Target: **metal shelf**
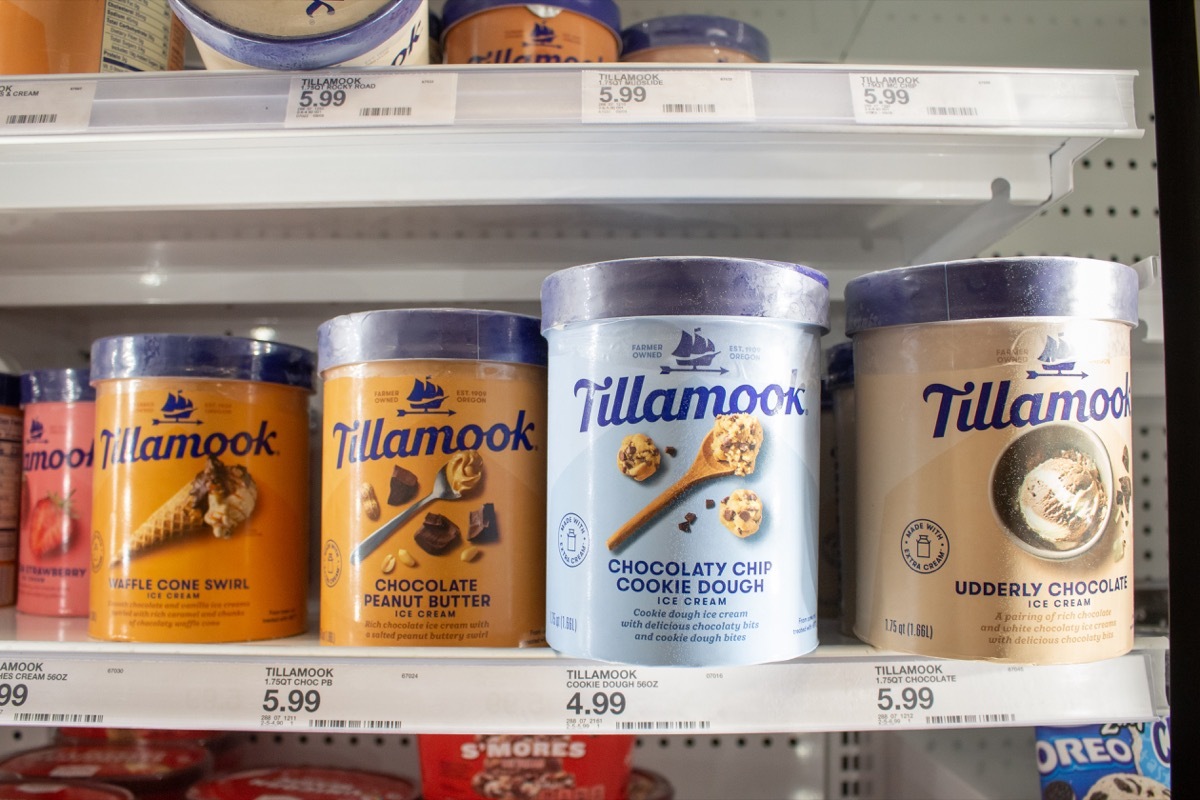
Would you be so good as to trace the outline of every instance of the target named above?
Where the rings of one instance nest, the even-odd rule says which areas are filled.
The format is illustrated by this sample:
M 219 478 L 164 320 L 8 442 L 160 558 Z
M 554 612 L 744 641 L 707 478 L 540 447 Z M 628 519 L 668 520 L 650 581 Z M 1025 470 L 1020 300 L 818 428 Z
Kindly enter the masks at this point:
M 708 82 L 739 75 L 752 95 L 752 119 L 587 123 L 588 79 L 602 68 L 430 68 L 359 73 L 377 84 L 430 78 L 452 87 L 453 123 L 288 128 L 289 92 L 299 75 L 257 73 L 50 77 L 28 81 L 49 91 L 74 83 L 94 84 L 95 96 L 86 128 L 75 132 L 27 134 L 0 127 L 0 253 L 0 290 L 7 306 L 177 304 L 342 302 L 500 302 L 535 300 L 541 279 L 556 268 L 603 258 L 691 251 L 803 261 L 830 273 L 836 298 L 846 280 L 866 269 L 973 255 L 1071 190 L 1072 161 L 1106 138 L 1137 138 L 1131 71 L 773 65 L 738 68 L 665 67 L 654 72 Z M 925 81 L 931 109 L 976 109 L 977 116 L 875 113 L 861 103 L 861 80 L 898 76 Z M 976 99 L 978 85 L 993 87 L 987 103 Z
M 32 617 L 8 609 L 0 617 L 0 685 L 1 724 L 44 724 L 300 731 L 406 732 L 528 732 L 737 733 L 761 731 L 799 732 L 962 728 L 1148 719 L 1165 712 L 1165 638 L 1139 638 L 1132 654 L 1100 662 L 1060 666 L 1027 666 L 937 659 L 887 652 L 827 632 L 814 654 L 781 664 L 705 669 L 634 667 L 565 658 L 548 649 L 336 648 L 319 646 L 315 634 L 258 643 L 207 645 L 117 643 L 88 640 L 84 621 Z M 18 683 L 25 701 L 16 705 Z

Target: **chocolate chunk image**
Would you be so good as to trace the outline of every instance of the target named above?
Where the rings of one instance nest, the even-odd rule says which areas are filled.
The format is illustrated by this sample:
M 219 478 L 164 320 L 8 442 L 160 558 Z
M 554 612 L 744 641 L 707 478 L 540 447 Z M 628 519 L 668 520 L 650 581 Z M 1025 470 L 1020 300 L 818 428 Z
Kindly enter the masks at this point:
M 389 495 L 387 501 L 389 505 L 398 506 L 410 501 L 416 495 L 418 488 L 418 481 L 417 476 L 399 465 L 395 465 L 390 482 Z
M 1069 783 L 1065 781 L 1058 780 L 1047 784 L 1043 789 L 1042 800 L 1078 800 L 1074 790 Z
M 716 504 L 715 500 L 711 499 L 705 499 L 705 508 L 710 510 L 715 508 Z
M 461 540 L 460 528 L 443 515 L 431 512 L 427 514 L 420 529 L 416 532 L 414 539 L 421 548 L 431 555 L 440 555 L 455 547 Z
M 467 536 L 468 540 L 475 543 L 496 541 L 499 537 L 497 518 L 494 504 L 486 502 L 480 510 L 470 510 Z

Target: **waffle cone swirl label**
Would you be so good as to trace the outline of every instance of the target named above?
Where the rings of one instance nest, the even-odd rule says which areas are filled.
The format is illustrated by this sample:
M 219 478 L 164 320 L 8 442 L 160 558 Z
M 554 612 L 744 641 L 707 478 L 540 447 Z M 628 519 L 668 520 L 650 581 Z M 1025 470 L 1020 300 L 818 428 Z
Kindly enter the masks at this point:
M 292 635 L 304 631 L 308 535 L 308 392 L 301 388 L 269 382 L 152 377 L 97 381 L 93 525 L 91 537 L 90 635 L 98 638 L 128 641 L 197 642 L 243 641 Z

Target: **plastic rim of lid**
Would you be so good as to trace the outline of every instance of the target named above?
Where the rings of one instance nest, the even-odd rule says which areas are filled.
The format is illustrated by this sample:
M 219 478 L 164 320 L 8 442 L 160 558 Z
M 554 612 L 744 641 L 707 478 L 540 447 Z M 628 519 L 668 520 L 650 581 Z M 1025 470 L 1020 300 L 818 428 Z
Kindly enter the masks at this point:
M 199 745 L 136 743 L 132 744 L 65 744 L 51 745 L 13 755 L 2 763 L 2 768 L 26 777 L 62 779 L 50 773 L 56 768 L 90 763 L 106 767 L 145 763 L 149 752 L 165 755 L 171 763 L 167 765 L 168 771 L 156 772 L 115 771 L 100 769 L 100 773 L 88 779 L 127 788 L 148 785 L 155 787 L 186 786 L 201 778 L 211 767 L 212 757 L 208 750 Z M 97 754 L 95 761 L 88 762 L 88 754 Z M 118 753 L 128 757 L 118 759 Z
M 415 785 L 403 777 L 361 770 L 349 770 L 315 767 L 280 767 L 255 769 L 225 774 L 203 780 L 193 786 L 187 796 L 193 800 L 231 800 L 235 798 L 281 797 L 300 798 L 305 796 L 305 781 L 318 788 L 311 792 L 312 796 L 332 797 L 335 790 L 351 800 L 386 797 L 388 793 L 393 793 L 404 800 L 411 800 L 418 796 Z
M 13 407 L 19 407 L 21 396 L 21 380 L 19 376 L 6 373 L 0 373 L 0 406 Z
M 188 0 L 168 0 L 173 12 L 196 38 L 228 58 L 253 67 L 275 70 L 313 70 L 335 65 L 351 60 L 382 45 L 406 24 L 421 6 L 422 0 L 392 0 L 366 19 L 342 29 L 308 37 L 274 37 L 268 34 L 236 28 L 197 8 Z
M 768 38 L 762 31 L 746 23 L 731 18 L 711 15 L 683 14 L 648 19 L 627 27 L 622 33 L 622 54 L 627 55 L 653 48 L 683 46 L 709 46 L 742 51 L 760 62 L 770 61 Z
M 20 378 L 20 401 L 22 406 L 33 403 L 52 402 L 93 402 L 95 398 L 95 390 L 90 384 L 90 370 L 85 368 L 66 368 L 35 370 L 23 373 Z
M 621 34 L 620 12 L 615 0 L 555 0 L 551 2 L 533 3 L 520 0 L 447 0 L 442 12 L 443 37 L 450 32 L 452 27 L 466 18 L 482 12 L 498 8 L 540 5 L 567 10 L 590 18 L 608 28 L 619 43 Z
M 12 778 L 0 780 L 0 798 L 8 797 L 51 798 L 55 800 L 135 800 L 134 795 L 128 789 L 110 784 L 87 780 L 42 778 Z
M 825 333 L 829 328 L 829 282 L 821 272 L 798 264 L 750 259 L 695 256 L 670 257 L 625 259 L 577 266 L 551 274 L 542 284 L 543 332 L 573 323 L 643 316 L 727 316 L 777 319 L 817 326 Z
M 845 288 L 847 334 L 852 335 L 875 328 L 926 323 L 1013 317 L 1072 317 L 1122 322 L 1133 327 L 1137 325 L 1138 278 L 1135 269 L 1114 262 L 1064 257 L 968 259 L 865 274 L 850 281 Z
M 91 380 L 93 384 L 101 380 L 156 377 L 201 378 L 276 383 L 312 391 L 314 387 L 314 354 L 309 350 L 288 344 L 237 337 L 203 336 L 179 334 L 138 334 L 103 338 L 93 342 L 91 353 Z
M 853 385 L 854 379 L 853 347 L 851 342 L 847 341 L 832 346 L 827 352 L 827 374 L 828 384 L 831 389 Z
M 361 312 L 340 316 L 324 322 L 318 329 L 318 366 L 321 374 L 330 369 L 348 364 L 399 359 L 438 359 L 503 362 L 545 366 L 547 362 L 547 346 L 539 331 L 539 320 L 535 317 L 499 311 L 461 309 L 395 309 Z

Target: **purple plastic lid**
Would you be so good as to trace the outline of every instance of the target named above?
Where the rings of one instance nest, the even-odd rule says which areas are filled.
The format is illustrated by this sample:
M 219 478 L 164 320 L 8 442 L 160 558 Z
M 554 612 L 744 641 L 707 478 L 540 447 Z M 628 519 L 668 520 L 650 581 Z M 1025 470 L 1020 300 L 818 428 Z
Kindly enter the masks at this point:
M 199 9 L 189 0 L 169 0 L 170 8 L 195 37 L 226 57 L 249 66 L 273 70 L 313 70 L 335 65 L 351 60 L 380 46 L 399 31 L 421 7 L 422 0 L 393 0 L 360 22 L 318 35 L 280 37 L 236 27 Z
M 553 273 L 542 283 L 542 332 L 576 322 L 645 316 L 728 316 L 769 318 L 799 322 L 829 330 L 829 282 L 822 273 L 807 267 L 789 263 L 750 259 L 688 256 L 625 259 L 578 266 Z
M 547 362 L 547 346 L 539 331 L 539 320 L 535 317 L 499 311 L 462 309 L 397 309 L 354 313 L 337 317 L 323 323 L 318 330 L 318 371 L 323 375 L 327 369 L 349 364 L 398 359 L 432 359 L 490 361 L 545 366 Z
M 853 349 L 852 343 L 847 341 L 839 343 L 829 348 L 826 355 L 827 361 L 827 380 L 831 389 L 854 385 L 854 372 Z
M 33 403 L 50 402 L 95 402 L 95 390 L 90 384 L 90 370 L 86 368 L 66 368 L 64 369 L 48 369 L 29 371 L 22 374 L 20 380 L 20 401 L 22 406 Z
M 553 2 L 533 3 L 521 0 L 447 0 L 442 11 L 442 22 L 444 35 L 456 24 L 471 15 L 497 8 L 533 5 L 543 5 L 570 11 L 589 17 L 610 29 L 615 37 L 620 38 L 620 12 L 615 0 L 553 0 Z
M 0 406 L 13 407 L 19 407 L 21 394 L 20 387 L 21 382 L 19 376 L 5 373 L 0 373 Z
M 627 55 L 652 48 L 682 46 L 708 46 L 742 51 L 762 63 L 770 60 L 768 39 L 762 31 L 741 21 L 721 16 L 693 14 L 682 14 L 649 19 L 630 26 L 622 32 L 622 54 Z
M 873 272 L 850 281 L 845 288 L 847 334 L 851 335 L 874 328 L 935 322 L 1014 317 L 1073 317 L 1117 321 L 1137 326 L 1138 281 L 1135 269 L 1113 262 L 1063 257 L 1039 257 L 962 260 Z
M 276 383 L 312 391 L 314 387 L 314 355 L 310 350 L 287 344 L 246 338 L 174 334 L 140 334 L 104 338 L 93 342 L 91 353 L 91 380 L 93 384 L 100 380 L 155 377 L 201 378 Z

